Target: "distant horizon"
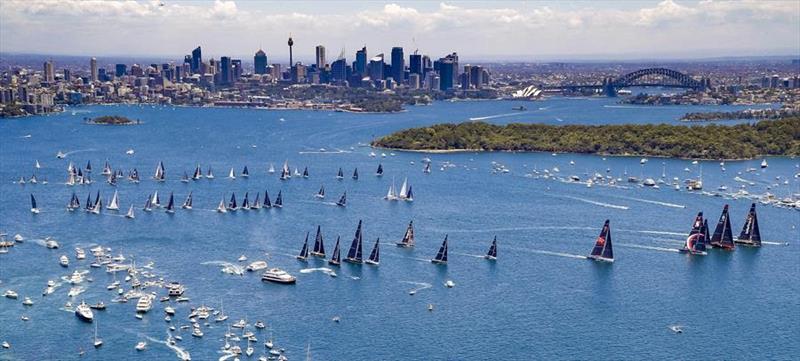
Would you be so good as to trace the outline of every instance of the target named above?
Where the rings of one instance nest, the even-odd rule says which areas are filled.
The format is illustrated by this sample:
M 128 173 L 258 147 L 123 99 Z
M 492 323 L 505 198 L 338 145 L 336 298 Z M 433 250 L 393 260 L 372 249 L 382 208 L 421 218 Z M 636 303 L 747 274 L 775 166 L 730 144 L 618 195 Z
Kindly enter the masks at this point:
M 204 58 L 231 56 L 248 59 L 260 48 L 265 50 L 269 58 L 285 64 L 288 54 L 286 42 L 291 33 L 294 40 L 294 59 L 314 60 L 314 46 L 325 45 L 329 63 L 341 53 L 350 60 L 365 43 L 369 54 L 388 53 L 394 45 L 404 47 L 407 56 L 416 50 L 435 59 L 456 50 L 464 60 L 527 61 L 682 60 L 765 55 L 800 57 L 800 1 L 739 1 L 655 0 L 579 2 L 545 1 L 528 2 L 508 1 L 427 2 L 423 1 L 367 2 L 341 1 L 295 1 L 282 6 L 279 2 L 218 0 L 153 1 L 37 0 L 4 0 L 0 20 L 0 52 L 15 53 L 112 57 L 179 58 L 200 44 L 204 49 Z

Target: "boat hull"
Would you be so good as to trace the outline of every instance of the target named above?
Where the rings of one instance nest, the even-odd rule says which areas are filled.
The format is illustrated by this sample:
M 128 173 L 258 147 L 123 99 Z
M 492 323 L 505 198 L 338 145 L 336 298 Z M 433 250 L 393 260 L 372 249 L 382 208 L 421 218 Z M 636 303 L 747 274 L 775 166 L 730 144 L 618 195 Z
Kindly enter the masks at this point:
M 614 259 L 598 256 L 593 256 L 591 255 L 586 257 L 588 258 L 586 259 L 598 262 L 611 263 L 615 262 L 614 261 Z
M 429 261 L 431 262 L 431 263 L 439 265 L 446 265 L 447 263 L 446 261 L 436 260 L 437 259 L 433 259 Z
M 282 279 L 267 277 L 262 277 L 262 281 L 265 282 L 269 282 L 281 284 L 293 284 L 297 283 L 295 278 L 289 279 Z

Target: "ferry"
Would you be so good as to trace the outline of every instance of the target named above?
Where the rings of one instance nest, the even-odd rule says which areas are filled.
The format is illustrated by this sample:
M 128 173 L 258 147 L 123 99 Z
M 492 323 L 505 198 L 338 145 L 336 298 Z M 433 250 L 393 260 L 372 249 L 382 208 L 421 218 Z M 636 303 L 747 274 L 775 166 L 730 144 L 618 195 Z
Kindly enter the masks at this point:
M 276 268 L 272 268 L 264 273 L 262 276 L 262 281 L 266 281 L 271 282 L 285 284 L 293 284 L 297 281 L 295 277 L 280 269 Z

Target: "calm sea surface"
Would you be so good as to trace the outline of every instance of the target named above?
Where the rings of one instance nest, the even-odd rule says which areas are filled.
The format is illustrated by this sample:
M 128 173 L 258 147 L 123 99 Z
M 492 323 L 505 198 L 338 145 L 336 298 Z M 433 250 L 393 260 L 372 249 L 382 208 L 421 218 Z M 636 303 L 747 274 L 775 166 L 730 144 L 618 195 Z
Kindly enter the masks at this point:
M 176 359 L 176 351 L 163 343 L 169 333 L 161 301 L 140 320 L 135 318 L 135 302 L 112 303 L 117 293 L 105 290 L 113 275 L 74 258 L 74 247 L 106 246 L 165 280 L 184 283 L 189 303 L 170 303 L 178 312 L 172 321 L 183 340 L 176 343 L 196 360 L 220 359 L 227 326 L 240 319 L 265 321 L 268 329 L 256 331 L 255 358 L 267 352 L 262 343 L 271 335 L 289 359 L 304 359 L 309 344 L 313 360 L 618 359 L 794 359 L 800 351 L 800 211 L 758 204 L 759 220 L 765 245 L 760 249 L 738 247 L 733 253 L 714 250 L 704 257 L 676 253 L 697 211 L 705 211 L 713 228 L 724 204 L 730 205 L 734 234 L 738 234 L 751 200 L 674 190 L 668 183 L 655 190 L 622 182 L 621 187 L 593 186 L 527 176 L 536 170 L 560 168 L 559 177 L 601 174 L 674 179 L 702 176 L 709 194 L 724 184 L 733 192 L 744 186 L 750 194 L 772 193 L 780 199 L 800 191 L 798 159 L 768 158 L 769 167 L 761 171 L 759 160 L 720 162 L 653 158 L 642 166 L 638 157 L 495 153 L 432 154 L 433 173 L 422 173 L 424 154 L 381 151 L 373 159 L 366 144 L 375 137 L 408 127 L 481 119 L 492 123 L 539 122 L 554 124 L 635 123 L 674 123 L 686 111 L 731 110 L 743 107 L 697 106 L 644 107 L 619 105 L 614 99 L 553 99 L 527 104 L 528 112 L 510 110 L 521 103 L 500 101 L 442 102 L 396 114 L 355 114 L 302 111 L 116 106 L 76 107 L 58 115 L 0 120 L 0 231 L 27 238 L 0 258 L 0 293 L 10 288 L 20 294 L 19 300 L 0 298 L 0 341 L 9 341 L 11 349 L 0 349 L 0 359 L 27 360 L 58 359 Z M 329 266 L 318 258 L 303 264 L 294 258 L 307 234 L 321 225 L 328 253 L 339 235 L 346 251 L 359 220 L 364 222 L 365 254 L 380 236 L 382 257 L 380 266 L 342 264 L 335 277 L 310 269 Z M 273 199 L 282 190 L 285 208 L 220 214 L 213 211 L 222 197 L 267 191 Z M 64 210 L 73 191 L 82 201 L 99 191 L 105 202 L 118 190 L 123 211 L 134 203 L 137 217 L 132 221 L 108 210 L 99 215 Z M 262 283 L 259 274 L 234 275 L 221 271 L 229 264 L 240 267 L 261 259 L 298 277 L 296 286 Z M 616 259 L 614 265 L 590 263 L 581 257 L 589 252 L 605 218 L 611 220 Z M 195 338 L 178 326 L 188 324 L 189 309 L 203 304 L 226 310 L 228 322 L 203 324 L 204 338 Z M 93 349 L 94 326 L 79 320 L 63 306 L 83 300 L 109 304 L 106 311 L 94 311 L 103 348 Z M 148 194 L 158 190 L 163 204 L 173 191 L 179 204 L 193 191 L 194 210 L 141 212 Z M 70 275 L 75 270 L 90 270 L 84 292 L 70 299 L 66 282 L 45 298 L 41 296 L 48 280 Z M 98 172 L 106 160 L 116 169 L 139 169 L 143 182 L 107 185 Z M 64 186 L 68 162 L 83 166 L 92 161 L 94 185 Z M 116 113 L 143 121 L 139 126 L 110 127 L 85 125 L 82 118 Z M 382 199 L 393 179 L 398 185 L 406 178 L 414 186 L 415 202 L 390 202 Z M 270 162 L 278 169 L 286 159 L 292 169 L 308 167 L 311 177 L 282 181 L 267 172 Z M 394 247 L 411 219 L 415 222 L 418 245 L 411 250 Z M 197 163 L 213 169 L 217 179 L 179 182 L 184 171 L 190 174 Z M 445 267 L 429 263 L 447 233 L 450 241 L 450 263 Z M 500 258 L 494 263 L 481 258 L 496 235 Z M 165 163 L 167 182 L 155 183 L 151 177 L 159 160 Z M 50 184 L 18 185 L 15 180 L 35 174 Z M 226 179 L 230 167 L 238 173 L 247 165 L 250 178 Z M 45 249 L 43 239 L 50 235 L 62 245 L 58 250 Z M 346 209 L 332 205 L 344 190 L 349 198 Z M 37 197 L 41 214 L 29 213 L 31 192 Z M 504 165 L 510 172 L 492 175 L 493 161 Z M 329 197 L 320 201 L 313 196 L 323 183 Z M 62 268 L 57 261 L 64 253 L 70 257 L 70 268 Z M 147 351 L 135 351 L 134 345 L 148 339 Z M 670 325 L 683 325 L 684 334 L 670 332 Z M 34 299 L 32 308 L 21 305 L 25 295 Z M 373 175 L 380 162 L 386 171 L 383 177 Z M 356 167 L 361 176 L 357 181 L 349 178 Z M 456 282 L 454 289 L 442 286 L 447 279 Z M 341 166 L 346 179 L 334 179 Z M 59 150 L 68 154 L 64 160 L 54 157 Z

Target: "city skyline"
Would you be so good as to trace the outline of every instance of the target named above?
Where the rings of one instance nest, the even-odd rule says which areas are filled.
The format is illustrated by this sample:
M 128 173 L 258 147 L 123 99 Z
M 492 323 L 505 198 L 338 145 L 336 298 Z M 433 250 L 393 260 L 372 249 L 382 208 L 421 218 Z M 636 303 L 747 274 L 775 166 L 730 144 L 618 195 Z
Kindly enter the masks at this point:
M 417 48 L 422 53 L 441 56 L 457 50 L 463 59 L 508 60 L 698 58 L 777 55 L 796 56 L 800 51 L 800 2 L 739 2 L 681 1 L 595 2 L 590 9 L 578 3 L 524 2 L 441 2 L 354 3 L 350 2 L 298 2 L 293 9 L 274 11 L 270 2 L 198 1 L 137 1 L 115 2 L 73 1 L 4 1 L 0 19 L 0 51 L 7 53 L 32 53 L 66 55 L 179 57 L 186 50 L 202 44 L 206 57 L 252 57 L 256 50 L 263 49 L 271 61 L 288 62 L 287 37 L 292 34 L 295 60 L 314 64 L 316 46 L 325 45 L 329 64 L 343 49 L 348 58 L 364 45 L 389 57 L 393 46 L 403 47 L 409 55 Z M 110 21 L 120 24 L 115 32 L 101 31 Z M 158 41 L 146 41 L 148 33 L 157 36 Z

